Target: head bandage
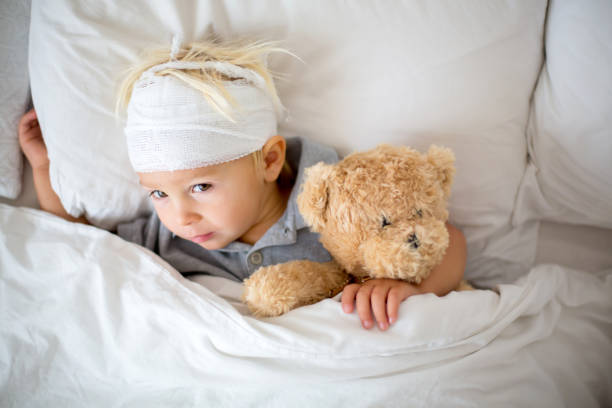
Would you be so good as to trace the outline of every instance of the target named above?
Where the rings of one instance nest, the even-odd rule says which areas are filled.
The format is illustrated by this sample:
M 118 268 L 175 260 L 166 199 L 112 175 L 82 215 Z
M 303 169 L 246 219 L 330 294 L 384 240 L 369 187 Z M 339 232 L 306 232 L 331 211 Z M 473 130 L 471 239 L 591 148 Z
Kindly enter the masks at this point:
M 267 139 L 277 133 L 277 121 L 276 110 L 265 88 L 265 80 L 254 71 L 225 62 L 213 61 L 202 63 L 182 61 L 171 61 L 153 67 L 143 73 L 134 86 L 127 112 L 126 134 L 129 157 L 135 172 L 149 172 L 183 170 L 217 164 L 237 159 L 261 149 Z M 230 78 L 242 78 L 238 80 L 224 82 L 225 88 L 239 106 L 232 114 L 233 122 L 221 114 L 207 101 L 201 91 L 170 75 L 160 76 L 154 74 L 166 68 L 187 69 L 214 69 Z

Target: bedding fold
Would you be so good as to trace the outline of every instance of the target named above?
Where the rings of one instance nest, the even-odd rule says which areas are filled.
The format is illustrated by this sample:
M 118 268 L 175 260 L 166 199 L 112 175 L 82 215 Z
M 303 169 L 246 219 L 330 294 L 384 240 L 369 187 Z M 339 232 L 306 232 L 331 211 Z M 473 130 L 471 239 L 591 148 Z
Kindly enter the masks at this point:
M 2 406 L 41 405 L 138 405 L 156 400 L 162 390 L 168 391 L 160 401 L 173 402 L 219 399 L 220 405 L 273 400 L 272 406 L 299 401 L 305 390 L 312 390 L 323 406 L 363 405 L 367 401 L 397 403 L 415 398 L 432 406 L 471 401 L 494 402 L 504 394 L 508 401 L 537 396 L 552 404 L 577 395 L 588 399 L 594 389 L 600 401 L 611 401 L 612 375 L 605 361 L 612 361 L 612 271 L 603 272 L 601 277 L 552 265 L 539 265 L 514 283 L 500 285 L 492 290 L 453 292 L 446 296 L 424 295 L 411 297 L 401 305 L 399 321 L 386 332 L 362 330 L 356 315 L 343 313 L 337 298 L 300 308 L 280 317 L 260 320 L 250 317 L 239 302 L 241 284 L 210 277 L 184 278 L 153 253 L 94 227 L 70 223 L 41 211 L 0 205 L 0 401 Z M 367 382 L 368 397 L 356 391 Z M 496 392 L 484 393 L 483 385 Z

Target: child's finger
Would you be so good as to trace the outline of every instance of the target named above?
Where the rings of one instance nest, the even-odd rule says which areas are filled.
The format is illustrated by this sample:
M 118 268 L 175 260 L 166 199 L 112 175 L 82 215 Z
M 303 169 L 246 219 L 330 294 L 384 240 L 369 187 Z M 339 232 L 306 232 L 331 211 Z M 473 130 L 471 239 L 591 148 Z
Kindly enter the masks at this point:
M 371 304 L 370 299 L 373 287 L 370 285 L 362 285 L 357 293 L 356 298 L 356 309 L 361 321 L 364 328 L 369 329 L 373 327 L 373 320 L 371 310 Z
M 34 121 L 37 126 L 38 123 L 36 113 L 34 109 L 31 109 L 31 110 L 24 114 L 20 120 L 18 126 L 18 130 L 19 134 L 23 134 L 29 130 L 34 126 Z
M 390 288 L 386 285 L 378 285 L 372 290 L 371 301 L 371 305 L 373 313 L 378 325 L 381 330 L 386 330 L 389 326 L 386 309 L 386 300 L 388 292 Z
M 23 124 L 28 123 L 35 119 L 37 119 L 36 111 L 33 109 L 31 109 L 22 116 L 20 120 L 20 125 Z
M 389 319 L 389 323 L 392 324 L 397 320 L 398 316 L 398 312 L 399 306 L 403 300 L 405 300 L 408 296 L 401 291 L 400 288 L 395 287 L 390 290 L 387 296 L 387 300 L 386 304 L 387 308 L 387 314 Z
M 351 284 L 344 287 L 342 294 L 341 299 L 342 308 L 345 313 L 353 313 L 353 308 L 355 301 L 355 297 L 360 287 L 360 284 Z

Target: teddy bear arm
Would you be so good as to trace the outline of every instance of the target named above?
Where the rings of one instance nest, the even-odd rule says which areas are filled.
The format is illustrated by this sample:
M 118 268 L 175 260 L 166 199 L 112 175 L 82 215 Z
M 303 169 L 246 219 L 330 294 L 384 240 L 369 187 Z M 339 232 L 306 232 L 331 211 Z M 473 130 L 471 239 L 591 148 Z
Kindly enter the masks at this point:
M 331 296 L 335 290 L 341 289 L 348 281 L 348 276 L 335 261 L 322 263 L 305 260 L 298 260 L 282 264 L 272 265 L 260 268 L 249 278 L 244 283 L 243 299 L 254 316 L 261 317 L 271 317 L 281 315 L 295 308 L 315 303 Z

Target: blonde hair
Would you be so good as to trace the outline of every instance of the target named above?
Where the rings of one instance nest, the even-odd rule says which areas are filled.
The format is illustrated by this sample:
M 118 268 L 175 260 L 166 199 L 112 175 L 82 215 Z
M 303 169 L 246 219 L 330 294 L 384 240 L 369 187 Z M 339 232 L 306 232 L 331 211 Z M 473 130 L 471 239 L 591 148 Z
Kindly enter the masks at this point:
M 254 71 L 264 79 L 267 91 L 277 111 L 282 111 L 282 105 L 275 87 L 272 72 L 266 67 L 266 59 L 269 53 L 278 52 L 294 55 L 288 51 L 280 47 L 278 42 L 270 41 L 255 41 L 235 40 L 222 43 L 214 38 L 206 41 L 195 42 L 179 48 L 173 57 L 176 60 L 203 64 L 210 61 L 216 61 L 227 62 Z M 201 91 L 208 102 L 223 115 L 231 120 L 231 111 L 238 107 L 235 101 L 225 88 L 223 82 L 231 79 L 213 69 L 204 68 L 198 69 L 187 69 L 169 68 L 158 71 L 156 75 L 170 75 Z M 116 113 L 123 111 L 128 105 L 135 84 L 145 71 L 157 65 L 171 61 L 171 46 L 146 50 L 139 61 L 127 70 L 124 78 L 120 85 L 115 108 Z M 280 76 L 276 73 L 274 77 Z
M 195 42 L 181 47 L 172 55 L 172 46 L 161 47 L 145 50 L 139 61 L 128 69 L 120 85 L 115 107 L 116 114 L 126 109 L 129 103 L 135 84 L 144 72 L 155 66 L 173 60 L 200 63 L 215 61 L 227 62 L 254 71 L 264 79 L 267 91 L 277 111 L 282 112 L 283 108 L 274 83 L 274 78 L 281 78 L 280 74 L 271 72 L 267 67 L 266 62 L 267 56 L 271 53 L 278 52 L 283 53 L 299 58 L 279 45 L 277 41 L 250 41 L 242 39 L 221 42 L 217 39 L 210 39 L 205 41 Z M 221 114 L 232 121 L 232 111 L 238 107 L 236 102 L 225 88 L 224 81 L 232 80 L 216 70 L 204 68 L 198 69 L 185 69 L 169 68 L 159 71 L 155 75 L 170 75 L 201 91 L 206 100 Z M 285 160 L 284 165 L 278 180 L 279 186 L 284 187 L 292 186 L 295 177 L 292 169 Z M 262 151 L 258 150 L 252 154 L 257 172 L 264 165 Z

